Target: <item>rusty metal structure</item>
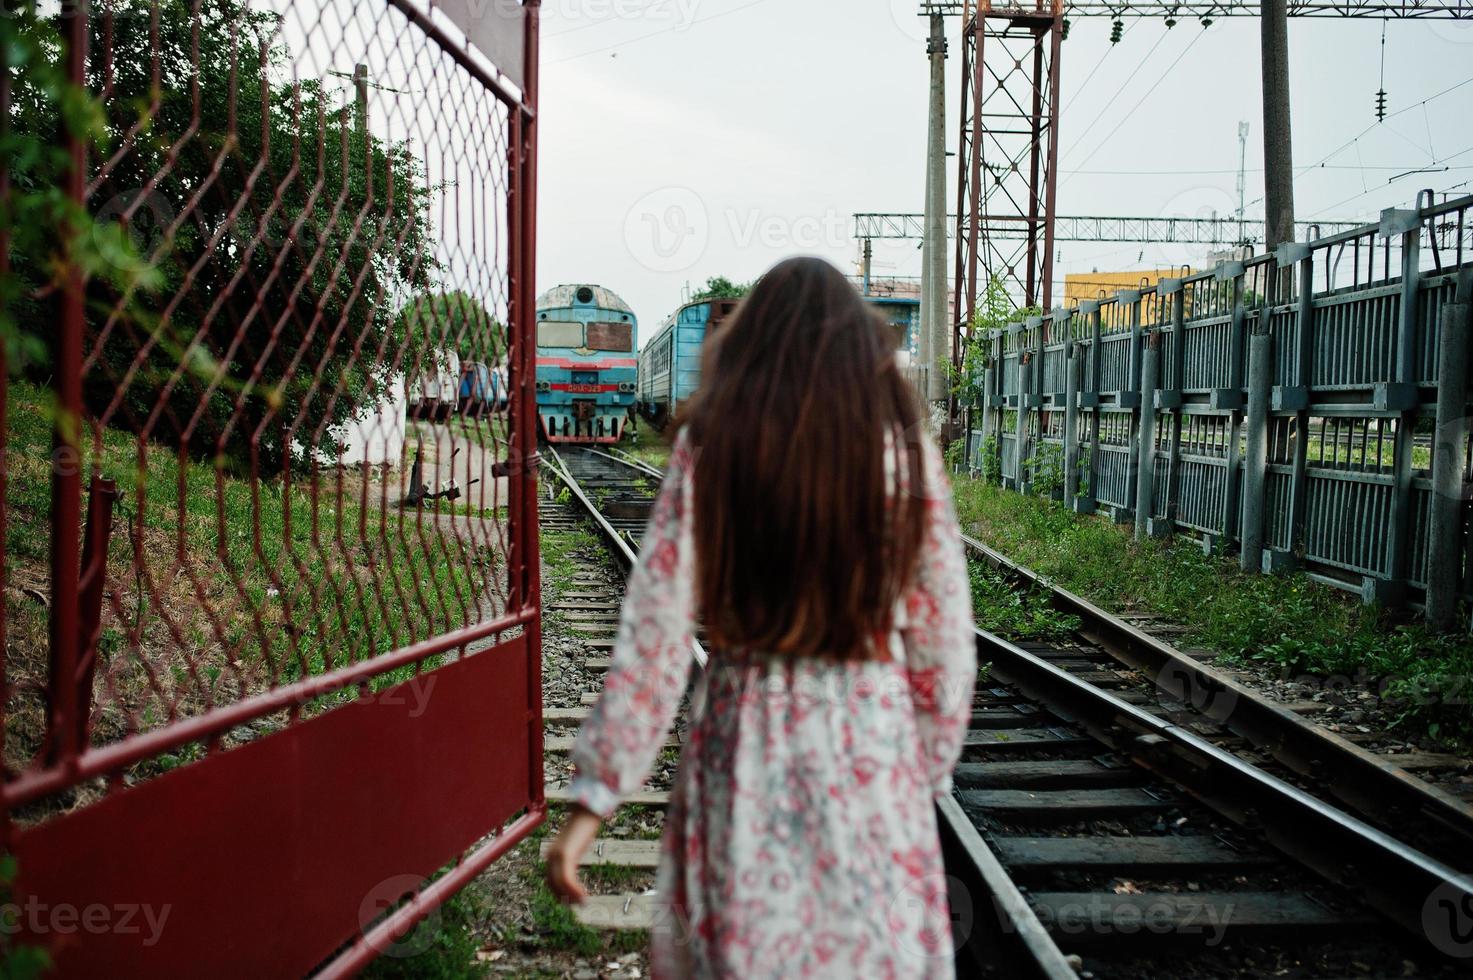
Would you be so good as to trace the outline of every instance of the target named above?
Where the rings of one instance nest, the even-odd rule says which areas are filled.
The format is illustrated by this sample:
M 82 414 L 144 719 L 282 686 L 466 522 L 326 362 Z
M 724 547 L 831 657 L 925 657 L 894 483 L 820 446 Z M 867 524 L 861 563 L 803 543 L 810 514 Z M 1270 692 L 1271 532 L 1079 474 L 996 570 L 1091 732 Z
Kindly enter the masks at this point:
M 1205 244 L 1219 246 L 1250 246 L 1262 243 L 1258 233 L 1244 231 L 1239 220 L 1232 215 L 1184 216 L 1057 215 L 1054 220 L 1054 238 L 1056 242 L 1112 242 L 1178 244 Z M 923 216 L 915 213 L 863 212 L 854 214 L 854 238 L 862 242 L 878 240 L 920 240 L 923 236 Z M 1364 221 L 1322 220 L 1296 222 L 1296 228 L 1301 237 L 1314 238 L 1359 228 Z M 997 227 L 990 234 L 997 239 L 1019 239 L 1027 236 L 1028 227 L 1016 224 Z M 953 214 L 949 219 L 954 229 L 959 222 Z
M 979 292 L 990 281 L 1001 281 L 1016 307 L 1053 307 L 1051 273 L 1057 230 L 1055 207 L 1061 47 L 1066 21 L 1081 17 L 1160 17 L 1169 27 L 1180 21 L 1198 21 L 1203 28 L 1223 16 L 1260 16 L 1259 4 L 1251 2 L 1172 3 L 1163 1 L 1123 4 L 1071 0 L 921 0 L 921 12 L 960 15 L 962 23 L 962 78 L 955 237 L 953 356 L 960 365 L 962 333 L 972 321 Z M 1427 19 L 1473 19 L 1473 0 L 1408 3 L 1362 0 L 1343 3 L 1289 0 L 1287 14 L 1292 17 Z
M 346 976 L 414 941 L 416 925 L 543 820 L 533 333 L 538 49 L 538 0 L 485 5 L 448 1 L 98 0 L 8 17 L 2 101 L 6 138 L 41 148 L 61 134 L 66 156 L 7 154 L 0 173 L 6 215 L 55 213 L 55 224 L 8 220 L 3 228 L 6 332 L 0 383 L 0 550 L 5 849 L 18 871 L 6 899 L 25 911 L 9 941 L 47 953 L 58 976 Z M 437 422 L 410 411 L 406 389 L 448 353 L 507 370 L 509 408 Z

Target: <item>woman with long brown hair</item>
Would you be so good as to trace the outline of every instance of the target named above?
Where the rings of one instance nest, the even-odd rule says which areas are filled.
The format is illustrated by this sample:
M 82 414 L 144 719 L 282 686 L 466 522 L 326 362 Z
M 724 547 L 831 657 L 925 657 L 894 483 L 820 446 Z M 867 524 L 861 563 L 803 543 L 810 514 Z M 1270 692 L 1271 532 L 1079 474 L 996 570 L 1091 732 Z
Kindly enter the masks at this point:
M 577 864 L 621 796 L 640 788 L 670 727 L 690 671 L 695 623 L 702 623 L 712 653 L 692 696 L 691 722 L 665 824 L 658 878 L 660 921 L 652 936 L 655 977 L 950 977 L 952 945 L 933 799 L 947 790 L 970 712 L 976 669 L 969 591 L 960 539 L 939 454 L 922 431 L 919 406 L 896 365 L 890 331 L 837 271 L 817 259 L 793 259 L 767 272 L 731 319 L 706 344 L 702 386 L 684 419 L 627 593 L 604 691 L 580 731 L 575 750 L 574 811 L 547 855 L 550 885 L 561 898 L 582 901 Z

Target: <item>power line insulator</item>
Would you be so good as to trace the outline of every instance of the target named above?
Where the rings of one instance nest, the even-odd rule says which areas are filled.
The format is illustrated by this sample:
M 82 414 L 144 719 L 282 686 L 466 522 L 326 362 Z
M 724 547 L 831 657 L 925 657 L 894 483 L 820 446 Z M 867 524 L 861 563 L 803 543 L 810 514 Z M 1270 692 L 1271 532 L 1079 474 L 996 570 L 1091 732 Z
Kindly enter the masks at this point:
M 1386 116 L 1387 102 L 1386 90 L 1383 88 L 1376 93 L 1375 102 L 1375 114 L 1378 122 L 1384 121 Z
M 1112 22 L 1110 40 L 1112 44 L 1118 44 L 1123 35 L 1123 21 L 1117 17 Z

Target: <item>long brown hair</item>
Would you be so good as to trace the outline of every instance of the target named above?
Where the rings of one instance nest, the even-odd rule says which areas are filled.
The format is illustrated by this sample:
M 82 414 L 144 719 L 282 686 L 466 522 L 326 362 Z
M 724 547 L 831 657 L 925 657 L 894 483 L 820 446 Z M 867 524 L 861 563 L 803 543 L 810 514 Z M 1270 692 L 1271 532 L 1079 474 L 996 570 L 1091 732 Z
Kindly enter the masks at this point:
M 833 266 L 815 258 L 785 260 L 764 275 L 734 313 L 705 343 L 702 386 L 689 405 L 685 420 L 694 454 L 694 535 L 696 546 L 696 594 L 710 642 L 717 647 L 745 647 L 774 653 L 854 659 L 882 656 L 895 605 L 911 579 L 924 530 L 920 456 L 908 442 L 919 435 L 920 410 L 914 394 L 896 366 L 893 331 Z M 897 468 L 887 472 L 887 453 Z

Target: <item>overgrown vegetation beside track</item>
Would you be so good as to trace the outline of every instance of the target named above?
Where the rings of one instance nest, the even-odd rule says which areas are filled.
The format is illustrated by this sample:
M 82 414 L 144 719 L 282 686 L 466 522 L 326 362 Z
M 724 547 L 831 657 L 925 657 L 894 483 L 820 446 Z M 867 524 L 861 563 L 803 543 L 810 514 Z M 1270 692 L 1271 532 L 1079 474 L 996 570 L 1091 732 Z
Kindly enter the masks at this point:
M 664 435 L 646 423 L 632 439 L 620 444 L 619 448 L 644 462 L 663 470 L 667 465 L 670 452 L 670 444 Z
M 1150 613 L 1187 628 L 1186 643 L 1219 651 L 1227 662 L 1272 675 L 1314 675 L 1372 692 L 1390 702 L 1396 727 L 1406 735 L 1466 747 L 1473 744 L 1473 642 L 1466 634 L 1438 635 L 1415 623 L 1397 623 L 1349 595 L 1298 574 L 1272 576 L 1243 574 L 1231 558 L 1204 555 L 1196 542 L 1185 538 L 1137 543 L 1128 529 L 1098 517 L 1080 517 L 1049 500 L 1019 495 L 983 481 L 955 478 L 957 510 L 964 530 L 1024 565 L 1110 611 Z M 987 572 L 972 572 L 979 624 L 1017 638 L 1039 637 L 1058 625 L 1026 597 L 994 586 Z

